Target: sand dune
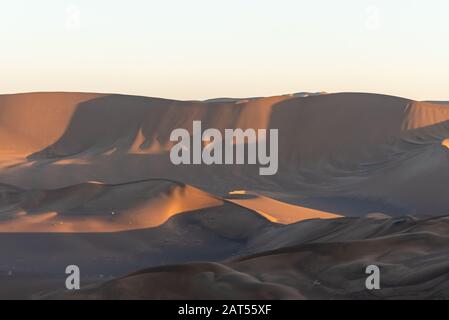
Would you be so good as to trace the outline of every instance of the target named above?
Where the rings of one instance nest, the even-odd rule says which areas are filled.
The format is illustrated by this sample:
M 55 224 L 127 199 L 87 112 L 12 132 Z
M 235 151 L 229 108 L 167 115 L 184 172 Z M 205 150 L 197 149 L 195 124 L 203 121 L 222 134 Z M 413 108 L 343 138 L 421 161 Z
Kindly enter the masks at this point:
M 297 245 L 260 253 L 221 263 L 193 263 L 153 268 L 141 271 L 73 294 L 59 292 L 45 298 L 62 297 L 72 299 L 86 298 L 93 299 L 380 299 L 447 299 L 449 295 L 449 275 L 448 218 L 437 218 L 432 220 L 394 219 L 379 221 L 368 219 L 341 219 L 328 222 L 314 220 L 315 229 L 308 228 L 309 236 L 300 240 Z M 365 291 L 365 268 L 371 264 L 379 265 L 382 271 L 381 285 L 383 290 L 375 291 Z M 353 228 L 357 225 L 363 229 L 355 237 Z M 306 227 L 301 223 L 295 227 L 302 229 Z M 329 232 L 323 238 L 324 230 Z
M 448 168 L 449 110 L 446 104 L 414 101 L 390 96 L 354 93 L 329 94 L 309 93 L 242 99 L 223 98 L 204 101 L 184 101 L 134 96 L 79 93 L 35 93 L 0 96 L 0 282 L 0 298 L 20 297 L 109 298 L 325 298 L 439 298 L 448 296 L 447 271 L 447 218 L 439 217 L 449 214 Z M 200 120 L 204 129 L 279 129 L 279 172 L 273 176 L 260 176 L 258 165 L 212 166 L 173 166 L 168 154 L 173 144 L 169 138 L 173 129 L 184 128 L 192 134 L 192 121 Z M 368 263 L 379 264 L 385 271 L 385 290 L 370 295 L 360 285 L 364 275 L 360 270 Z M 73 296 L 61 291 L 66 266 L 75 263 L 82 267 L 85 283 L 93 286 Z
M 2 256 L 0 267 L 0 299 L 11 298 L 31 298 L 43 292 L 49 292 L 61 289 L 64 284 L 66 266 L 76 264 L 81 268 L 83 275 L 83 286 L 91 282 L 97 282 L 125 275 L 146 266 L 156 266 L 193 261 L 217 261 L 238 255 L 249 239 L 263 230 L 276 227 L 267 220 L 253 212 L 239 206 L 227 202 L 220 206 L 197 210 L 173 216 L 160 226 L 151 228 L 118 232 L 42 232 L 0 233 L 0 252 L 8 254 Z M 154 214 L 158 211 L 149 211 Z
M 0 297 L 10 296 L 11 286 L 22 286 L 21 294 L 28 293 L 33 298 L 158 299 L 241 299 L 284 299 L 411 298 L 447 298 L 449 291 L 447 256 L 449 219 L 445 217 L 422 220 L 410 217 L 385 219 L 345 218 L 325 220 L 316 219 L 288 225 L 274 224 L 246 209 L 227 203 L 225 205 L 174 216 L 160 227 L 142 230 L 113 233 L 78 233 L 0 234 L 0 249 L 10 249 L 8 260 L 13 266 L 5 266 L 14 272 L 11 276 L 3 276 L 4 285 L 0 291 Z M 86 275 L 84 289 L 77 293 L 69 293 L 59 287 L 63 277 L 60 272 L 70 261 L 76 261 Z M 364 290 L 364 268 L 370 264 L 380 265 L 384 272 L 381 283 L 385 290 L 370 293 Z M 121 277 L 144 265 L 157 267 Z M 47 288 L 42 294 L 42 279 L 48 279 Z M 181 262 L 185 264 L 176 266 L 163 266 Z M 39 270 L 45 270 L 46 274 L 39 274 Z M 5 268 L 0 274 L 8 274 Z M 117 280 L 104 281 L 113 278 Z
M 0 232 L 6 233 L 27 232 L 57 233 L 66 232 L 113 232 L 140 229 L 159 226 L 175 215 L 191 211 L 222 206 L 228 201 L 258 213 L 273 222 L 287 224 L 309 219 L 332 219 L 340 216 L 332 214 L 289 204 L 262 196 L 251 196 L 247 198 L 236 198 L 235 192 L 232 199 L 222 199 L 190 186 L 175 181 L 156 179 L 149 179 L 140 181 L 111 185 L 95 182 L 90 182 L 58 189 L 48 190 L 24 190 L 8 185 L 0 185 Z M 246 192 L 245 197 L 250 195 Z
M 285 224 L 289 224 L 310 219 L 334 219 L 340 217 L 339 215 L 304 207 L 293 205 L 264 196 L 258 195 L 245 191 L 232 191 L 227 198 L 228 201 L 235 203 L 255 211 L 273 222 Z
M 153 179 L 113 185 L 91 182 L 54 190 L 19 190 L 10 186 L 3 186 L 1 205 L 0 232 L 109 232 L 148 228 L 160 225 L 176 214 L 206 208 L 223 205 L 223 201 L 195 188 L 172 181 Z
M 116 95 L 42 93 L 0 96 L 0 138 L 2 153 L 0 178 L 1 182 L 29 189 L 53 189 L 92 181 L 113 184 L 150 178 L 162 178 L 180 181 L 219 196 L 241 189 L 277 192 L 277 200 L 292 199 L 291 204 L 301 205 L 298 201 L 308 199 L 346 199 L 365 204 L 364 214 L 380 209 L 369 209 L 372 202 L 381 203 L 389 215 L 429 213 L 434 214 L 445 214 L 449 199 L 445 186 L 447 149 L 441 145 L 449 136 L 449 112 L 446 106 L 381 95 L 344 93 L 299 97 L 288 95 L 266 98 L 254 98 L 238 104 L 226 101 L 212 102 L 188 102 L 152 98 Z M 201 120 L 204 128 L 239 128 L 246 129 L 279 128 L 279 173 L 273 177 L 259 177 L 256 166 L 172 166 L 168 154 L 173 143 L 169 141 L 170 132 L 177 127 L 192 131 L 192 120 Z M 358 215 L 347 211 L 336 201 L 330 213 Z M 420 192 L 426 192 L 425 196 L 419 197 Z
M 69 124 L 79 105 L 93 99 L 103 97 L 99 94 L 71 93 L 54 93 L 50 94 L 42 93 L 35 93 L 31 94 L 0 95 L 0 137 L 1 153 L 15 153 L 27 155 L 36 151 L 44 148 L 57 141 Z

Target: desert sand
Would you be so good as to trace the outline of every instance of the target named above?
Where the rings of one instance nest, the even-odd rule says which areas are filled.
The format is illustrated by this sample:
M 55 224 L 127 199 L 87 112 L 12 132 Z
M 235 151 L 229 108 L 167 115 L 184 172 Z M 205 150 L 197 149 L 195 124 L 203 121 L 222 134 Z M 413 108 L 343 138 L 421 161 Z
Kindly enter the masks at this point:
M 227 198 L 230 202 L 234 203 L 246 208 L 253 210 L 273 222 L 285 224 L 289 224 L 310 219 L 334 219 L 342 216 L 334 214 L 296 205 L 293 205 L 264 196 L 242 190 L 230 192 Z
M 0 298 L 128 299 L 310 299 L 449 298 L 448 227 L 449 192 L 446 185 L 449 180 L 449 107 L 442 103 L 420 102 L 392 96 L 356 93 L 324 94 L 296 94 L 262 98 L 232 99 L 223 98 L 204 101 L 183 101 L 135 96 L 81 93 L 31 93 L 0 96 L 0 284 Z M 178 127 L 191 131 L 194 120 L 201 120 L 204 128 L 279 129 L 279 173 L 273 176 L 260 176 L 257 165 L 220 166 L 216 165 L 174 166 L 170 161 L 170 133 Z M 364 267 L 375 263 L 384 270 L 381 291 L 367 291 L 364 286 Z M 77 264 L 82 271 L 82 291 L 69 293 L 64 286 L 65 266 Z

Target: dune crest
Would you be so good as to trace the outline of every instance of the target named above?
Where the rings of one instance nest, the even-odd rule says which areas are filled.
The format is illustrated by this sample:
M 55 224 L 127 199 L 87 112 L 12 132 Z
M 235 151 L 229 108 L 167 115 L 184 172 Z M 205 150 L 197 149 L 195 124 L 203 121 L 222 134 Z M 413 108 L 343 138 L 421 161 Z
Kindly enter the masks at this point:
M 325 212 L 304 207 L 293 205 L 263 196 L 240 190 L 231 192 L 228 194 L 232 197 L 226 200 L 257 212 L 272 222 L 284 224 L 289 224 L 311 219 L 333 219 L 341 217 L 341 215 Z
M 380 220 L 374 219 L 346 218 L 331 220 L 315 220 L 264 231 L 249 242 L 263 241 L 266 250 L 251 254 L 251 248 L 247 248 L 248 253 L 237 258 L 219 262 L 196 262 L 147 268 L 113 280 L 76 292 L 60 291 L 40 298 L 47 299 L 251 299 L 365 299 L 447 299 L 449 295 L 449 268 L 447 236 L 449 225 L 447 217 L 423 220 L 407 218 Z M 382 290 L 371 291 L 365 290 L 366 266 L 377 264 L 382 270 Z
M 0 228 L 0 232 L 7 233 L 25 232 L 32 233 L 44 233 L 93 232 L 97 233 L 108 232 L 114 232 L 147 228 L 159 226 L 175 215 L 185 212 L 223 205 L 223 201 L 195 188 L 175 182 L 154 179 L 150 180 L 114 185 L 92 182 L 54 190 L 18 190 L 13 187 L 4 186 L 2 190 Z
M 417 101 L 384 95 L 355 93 L 323 94 L 299 94 L 241 99 L 214 99 L 207 101 L 185 101 L 113 94 L 65 93 L 0 94 L 0 252 L 6 252 L 0 265 L 0 297 L 55 298 L 127 298 L 312 299 L 448 297 L 448 218 L 449 200 L 448 180 L 449 113 L 447 105 Z M 170 160 L 170 151 L 174 144 L 169 138 L 173 130 L 181 128 L 192 137 L 194 121 L 201 121 L 203 129 L 215 128 L 222 134 L 225 129 L 277 129 L 279 134 L 277 175 L 261 177 L 258 165 L 174 165 Z M 63 288 L 66 266 L 75 263 L 80 265 L 90 287 L 73 294 Z M 384 291 L 372 294 L 365 291 L 364 268 L 371 263 L 383 268 Z
M 282 198 L 323 199 L 327 202 L 337 199 L 331 213 L 358 214 L 347 210 L 340 203 L 345 199 L 358 202 L 363 206 L 362 215 L 388 207 L 388 215 L 425 213 L 444 214 L 449 206 L 449 195 L 444 187 L 449 177 L 445 170 L 447 149 L 440 146 L 449 135 L 449 112 L 446 105 L 415 101 L 391 96 L 354 93 L 324 94 L 304 96 L 286 95 L 273 97 L 244 99 L 237 104 L 235 100 L 220 99 L 216 101 L 183 101 L 135 96 L 65 93 L 36 93 L 0 96 L 1 181 L 29 189 L 55 189 L 92 180 L 113 184 L 154 177 L 178 180 L 218 196 L 237 189 L 276 191 Z M 183 128 L 192 134 L 192 122 L 201 121 L 204 128 L 215 128 L 222 131 L 227 128 L 256 129 L 279 129 L 279 170 L 277 175 L 269 179 L 259 177 L 253 165 L 224 167 L 190 166 L 173 166 L 169 158 L 169 151 L 173 144 L 169 138 L 173 129 Z M 371 203 L 383 203 L 381 208 L 371 208 Z M 389 178 L 397 182 L 400 186 L 384 182 Z M 325 211 L 319 206 L 313 209 Z
M 449 148 L 449 139 L 446 139 L 442 141 L 442 145 L 447 148 Z

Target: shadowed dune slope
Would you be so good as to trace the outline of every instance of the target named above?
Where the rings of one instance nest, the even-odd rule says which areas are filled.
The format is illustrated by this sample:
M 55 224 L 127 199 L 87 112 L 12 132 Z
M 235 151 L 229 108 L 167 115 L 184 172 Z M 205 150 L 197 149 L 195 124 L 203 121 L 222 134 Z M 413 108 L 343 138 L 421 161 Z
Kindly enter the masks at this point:
M 6 185 L 0 187 L 0 232 L 109 232 L 148 228 L 161 225 L 171 217 L 179 213 L 223 205 L 223 201 L 198 189 L 173 181 L 152 179 L 148 180 L 112 185 L 91 182 L 53 190 L 22 190 Z
M 165 151 L 164 146 L 170 146 L 169 136 L 172 130 L 179 128 L 191 129 L 192 121 L 201 120 L 204 128 L 240 128 L 245 129 L 278 128 L 283 134 L 280 140 L 282 152 L 280 156 L 283 164 L 292 164 L 329 158 L 348 160 L 372 156 L 381 156 L 382 148 L 396 138 L 407 138 L 411 141 L 423 143 L 441 142 L 443 138 L 447 138 L 447 126 L 445 122 L 449 119 L 449 110 L 446 106 L 372 94 L 335 94 L 306 97 L 283 96 L 251 99 L 243 103 L 230 102 L 216 103 L 179 101 L 133 96 L 62 93 L 38 93 L 0 96 L 2 140 L 2 149 L 19 152 L 24 150 L 32 158 L 51 158 L 64 157 L 89 151 L 102 151 L 115 147 L 118 152 L 143 152 L 153 146 L 154 152 Z M 25 150 L 20 142 L 26 140 L 29 147 Z M 426 127 L 429 131 L 412 132 Z
M 31 298 L 38 293 L 64 289 L 65 270 L 68 265 L 76 264 L 82 271 L 82 282 L 84 286 L 93 281 L 103 281 L 110 278 L 122 276 L 144 267 L 195 261 L 217 261 L 237 256 L 249 239 L 265 230 L 276 226 L 261 216 L 247 209 L 224 201 L 222 205 L 199 209 L 172 216 L 160 226 L 144 229 L 115 232 L 90 232 L 0 232 L 0 252 L 4 253 L 0 266 L 0 299 L 21 298 Z M 160 212 L 149 208 L 147 215 L 156 215 Z
M 242 100 L 220 100 L 212 102 L 182 101 L 132 96 L 65 93 L 37 93 L 0 96 L 0 140 L 1 144 L 0 181 L 29 189 L 54 189 L 91 181 L 113 184 L 156 177 L 177 180 L 220 196 L 236 189 L 277 192 L 277 200 L 290 199 L 292 204 L 301 204 L 302 200 L 321 198 L 327 203 L 333 199 L 346 199 L 365 204 L 364 214 L 373 212 L 369 204 L 375 202 L 388 209 L 390 215 L 413 214 L 445 214 L 449 206 L 449 191 L 445 187 L 449 178 L 447 140 L 449 136 L 449 108 L 445 105 L 420 102 L 389 96 L 353 93 L 330 94 L 301 97 L 290 95 Z M 274 176 L 259 177 L 258 165 L 222 166 L 175 166 L 170 163 L 169 152 L 174 143 L 169 141 L 170 132 L 177 128 L 185 128 L 191 132 L 194 119 L 202 121 L 203 130 L 208 128 L 279 129 L 279 172 Z M 334 202 L 331 213 L 358 214 L 344 211 L 339 201 Z
M 159 226 L 175 215 L 197 210 L 220 207 L 227 203 L 227 207 L 237 207 L 248 208 L 250 212 L 257 212 L 273 222 L 287 224 L 307 219 L 330 218 L 336 218 L 340 216 L 288 204 L 265 197 L 256 197 L 252 199 L 235 199 L 225 200 L 193 187 L 172 180 L 156 179 L 144 180 L 112 185 L 95 182 L 90 182 L 57 189 L 37 189 L 25 190 L 9 185 L 0 185 L 0 232 L 7 233 L 25 232 L 30 233 L 40 232 L 44 233 L 91 232 L 98 233 L 142 229 Z
M 218 99 L 210 101 L 181 101 L 135 96 L 77 93 L 35 93 L 0 96 L 0 253 L 0 297 L 95 298 L 281 299 L 336 298 L 448 298 L 449 219 L 445 215 L 449 214 L 449 109 L 448 105 L 414 101 L 390 96 L 354 93 L 328 94 L 300 94 L 248 99 Z M 203 129 L 279 129 L 279 172 L 272 176 L 259 176 L 259 165 L 174 166 L 168 154 L 175 143 L 168 140 L 173 129 L 185 128 L 192 134 L 192 121 L 201 120 Z M 84 290 L 74 293 L 64 292 L 65 267 L 75 263 L 82 269 Z M 365 291 L 365 266 L 377 264 L 382 269 L 381 291 Z M 229 194 L 234 190 L 251 190 L 240 194 Z
M 28 94 L 0 95 L 0 154 L 7 153 L 16 153 L 29 154 L 45 148 L 54 143 L 58 140 L 70 124 L 73 115 L 81 104 L 91 100 L 104 96 L 99 94 L 77 93 L 31 93 Z
M 402 219 L 376 220 L 372 219 L 345 219 L 325 221 L 321 220 L 313 221 L 316 229 L 307 228 L 309 235 L 301 240 L 297 238 L 298 244 L 221 263 L 193 263 L 153 268 L 145 270 L 74 293 L 55 293 L 45 298 L 63 297 L 70 299 L 88 298 L 93 299 L 276 299 L 374 299 L 382 298 L 391 299 L 447 299 L 449 295 L 449 221 L 447 217 L 428 220 Z M 372 264 L 378 265 L 381 270 L 381 290 L 369 291 L 365 289 L 366 267 Z M 307 221 L 292 226 L 305 229 Z M 358 226 L 358 233 L 348 232 Z M 301 237 L 297 230 L 296 235 Z
M 147 229 L 108 233 L 0 233 L 0 250 L 9 254 L 0 267 L 0 275 L 3 285 L 0 291 L 0 297 L 11 297 L 11 290 L 17 290 L 17 297 L 76 298 L 158 298 L 209 298 L 225 299 L 236 298 L 260 299 L 277 298 L 344 298 L 447 297 L 447 263 L 449 219 L 444 217 L 423 220 L 411 217 L 397 218 L 347 218 L 323 220 L 316 219 L 288 225 L 274 224 L 252 211 L 225 201 L 222 205 L 208 207 L 173 216 L 160 226 Z M 83 279 L 99 283 L 74 295 L 60 291 L 63 277 L 61 270 L 75 261 L 83 271 Z M 382 267 L 382 284 L 386 289 L 371 296 L 364 289 L 364 268 L 370 264 L 376 264 Z M 105 279 L 116 278 L 145 266 L 158 267 L 104 283 Z M 47 283 L 49 295 L 42 296 L 42 282 L 46 279 L 53 279 L 54 284 Z M 158 181 L 158 191 L 167 185 L 176 187 L 180 184 L 167 181 Z M 9 186 L 3 186 L 9 195 L 22 191 Z M 170 267 L 172 263 L 188 263 L 180 266 Z M 120 192 L 126 199 L 126 189 Z M 209 261 L 199 263 L 193 261 Z

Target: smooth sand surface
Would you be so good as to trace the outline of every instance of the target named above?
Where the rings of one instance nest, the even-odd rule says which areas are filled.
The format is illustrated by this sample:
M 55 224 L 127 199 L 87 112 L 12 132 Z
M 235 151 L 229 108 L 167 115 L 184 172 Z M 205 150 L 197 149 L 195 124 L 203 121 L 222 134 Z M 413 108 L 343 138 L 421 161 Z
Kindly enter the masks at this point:
M 382 95 L 348 93 L 298 97 L 287 95 L 275 97 L 249 99 L 245 102 L 195 102 L 131 96 L 64 93 L 37 93 L 0 96 L 0 182 L 26 189 L 56 189 L 93 181 L 109 184 L 115 184 L 146 179 L 161 178 L 179 181 L 218 196 L 222 196 L 233 190 L 251 190 L 278 193 L 276 200 L 291 199 L 290 205 L 307 198 L 348 199 L 366 205 L 368 212 L 371 202 L 381 203 L 389 215 L 397 215 L 422 213 L 445 214 L 449 204 L 449 194 L 445 187 L 449 174 L 445 169 L 448 150 L 442 144 L 448 137 L 449 110 L 447 106 Z M 193 120 L 201 120 L 204 128 L 279 129 L 279 173 L 271 177 L 260 177 L 256 165 L 228 166 L 173 166 L 169 160 L 169 150 L 174 143 L 168 140 L 173 129 L 184 128 L 191 131 Z M 331 213 L 355 215 L 355 212 L 341 212 L 345 209 L 336 203 Z
M 271 221 L 277 223 L 288 224 L 310 219 L 334 219 L 342 216 L 338 215 L 309 208 L 293 205 L 264 196 L 258 195 L 245 191 L 231 191 L 227 200 L 240 205 L 244 207 L 255 211 Z
M 0 232 L 6 233 L 29 232 L 96 232 L 94 233 L 124 231 L 159 226 L 173 216 L 179 213 L 223 205 L 223 201 L 195 188 L 171 181 L 154 179 L 113 185 L 91 182 L 53 190 L 15 190 L 9 186 L 3 186 L 3 201 L 2 214 L 0 218 Z
M 0 287 L 0 298 L 22 297 L 107 298 L 347 298 L 448 297 L 447 254 L 449 246 L 446 214 L 449 208 L 448 170 L 449 108 L 443 104 L 420 102 L 391 96 L 355 93 L 327 94 L 296 94 L 262 98 L 185 101 L 133 96 L 83 93 L 33 93 L 0 96 L 0 278 L 5 285 Z M 169 138 L 173 129 L 184 128 L 191 132 L 194 120 L 202 121 L 202 128 L 279 129 L 279 173 L 274 176 L 259 176 L 259 165 L 217 166 L 173 166 L 168 155 L 173 144 Z M 385 291 L 368 294 L 362 285 L 363 266 L 376 263 L 385 268 Z M 73 295 L 64 292 L 65 265 L 78 264 L 92 288 Z
M 209 262 L 180 264 L 147 269 L 74 293 L 59 291 L 44 298 L 91 299 L 447 299 L 449 295 L 449 256 L 448 243 L 449 221 L 447 217 L 421 221 L 409 218 L 402 218 L 382 220 L 345 218 L 334 220 L 314 220 L 310 226 L 305 223 L 290 225 L 285 232 L 293 242 L 285 243 L 282 248 L 251 255 L 220 263 Z M 382 273 L 381 290 L 373 291 L 365 290 L 366 267 L 374 263 L 379 266 Z M 277 236 L 264 239 L 265 243 L 277 247 L 284 235 L 279 232 Z

